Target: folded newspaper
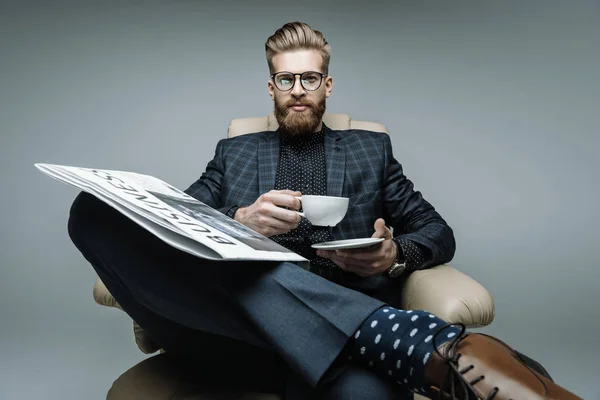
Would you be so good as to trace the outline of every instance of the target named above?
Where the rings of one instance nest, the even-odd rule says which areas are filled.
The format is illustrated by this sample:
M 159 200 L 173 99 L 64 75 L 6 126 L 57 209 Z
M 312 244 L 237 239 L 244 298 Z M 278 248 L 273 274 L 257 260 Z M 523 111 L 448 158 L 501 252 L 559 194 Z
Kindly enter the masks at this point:
M 215 260 L 259 260 L 307 262 L 306 259 L 205 204 L 163 181 L 152 176 L 129 172 L 38 163 L 34 166 L 49 176 L 93 195 L 111 206 L 159 238 L 173 247 L 199 257 Z

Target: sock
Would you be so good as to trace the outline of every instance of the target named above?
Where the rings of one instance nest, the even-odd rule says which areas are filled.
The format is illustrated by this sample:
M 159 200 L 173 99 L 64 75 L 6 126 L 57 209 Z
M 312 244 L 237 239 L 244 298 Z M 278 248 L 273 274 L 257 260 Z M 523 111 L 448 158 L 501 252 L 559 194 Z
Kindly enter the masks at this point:
M 434 351 L 433 337 L 446 322 L 426 311 L 401 310 L 388 306 L 379 309 L 369 316 L 356 332 L 350 342 L 350 359 L 354 361 L 365 365 L 379 375 L 391 379 L 417 393 L 425 393 L 425 367 L 431 355 Z M 436 338 L 436 343 L 438 347 L 457 336 L 461 330 L 453 326 L 448 326 Z

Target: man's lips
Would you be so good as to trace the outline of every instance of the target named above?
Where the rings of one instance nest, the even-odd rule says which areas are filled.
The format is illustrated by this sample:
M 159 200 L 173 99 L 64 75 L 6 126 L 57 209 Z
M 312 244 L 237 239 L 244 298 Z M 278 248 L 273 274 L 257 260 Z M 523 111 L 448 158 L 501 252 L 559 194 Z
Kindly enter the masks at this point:
M 306 105 L 298 104 L 300 105 L 293 105 L 289 107 L 293 108 L 296 111 L 303 111 L 307 109 L 309 107 Z

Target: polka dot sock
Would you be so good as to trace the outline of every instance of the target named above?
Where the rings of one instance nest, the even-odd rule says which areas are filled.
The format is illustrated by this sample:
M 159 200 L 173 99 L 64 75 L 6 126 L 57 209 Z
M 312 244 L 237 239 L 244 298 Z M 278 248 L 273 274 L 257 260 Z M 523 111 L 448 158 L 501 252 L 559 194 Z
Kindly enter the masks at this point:
M 424 393 L 425 375 L 425 366 L 434 350 L 433 337 L 446 322 L 428 312 L 409 310 L 400 310 L 387 306 L 379 309 L 372 314 L 356 332 L 351 343 L 350 359 L 354 361 L 365 365 L 381 376 L 391 379 L 417 393 Z M 436 338 L 436 345 L 439 346 L 459 334 L 460 330 L 453 326 L 448 326 Z

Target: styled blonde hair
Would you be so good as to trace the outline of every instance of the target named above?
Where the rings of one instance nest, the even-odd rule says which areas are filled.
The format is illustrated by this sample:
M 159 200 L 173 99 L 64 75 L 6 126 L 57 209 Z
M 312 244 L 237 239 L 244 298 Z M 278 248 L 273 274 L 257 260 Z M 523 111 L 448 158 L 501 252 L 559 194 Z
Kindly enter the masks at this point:
M 270 73 L 274 73 L 272 59 L 276 54 L 293 51 L 304 50 L 316 50 L 321 53 L 323 61 L 322 67 L 323 69 L 322 73 L 328 74 L 329 65 L 331 53 L 331 47 L 320 31 L 313 30 L 308 24 L 301 22 L 291 22 L 284 25 L 268 38 L 265 44 L 266 57 Z

